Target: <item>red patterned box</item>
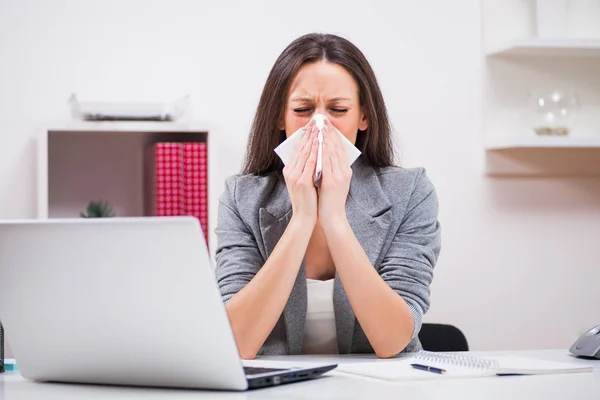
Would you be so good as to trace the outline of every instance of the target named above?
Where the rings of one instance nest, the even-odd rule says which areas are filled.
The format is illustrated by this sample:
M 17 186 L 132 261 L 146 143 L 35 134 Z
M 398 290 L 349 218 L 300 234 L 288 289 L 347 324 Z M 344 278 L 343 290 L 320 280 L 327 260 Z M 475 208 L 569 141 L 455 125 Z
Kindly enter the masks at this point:
M 207 147 L 206 143 L 184 143 L 183 147 L 184 157 L 184 214 L 194 216 L 198 218 L 205 236 L 208 245 L 208 192 L 207 183 L 208 172 Z
M 151 215 L 164 216 L 175 216 L 184 215 L 184 182 L 183 178 L 184 168 L 184 152 L 182 143 L 156 143 L 151 150 L 148 169 L 150 173 L 148 181 L 149 189 L 150 193 L 147 194 L 146 213 Z

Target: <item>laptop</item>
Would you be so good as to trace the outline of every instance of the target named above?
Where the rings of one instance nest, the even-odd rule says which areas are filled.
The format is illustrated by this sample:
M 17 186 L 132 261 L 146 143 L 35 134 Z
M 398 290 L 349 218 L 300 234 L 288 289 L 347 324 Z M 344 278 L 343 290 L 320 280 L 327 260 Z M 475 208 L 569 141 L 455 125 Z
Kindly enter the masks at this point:
M 30 380 L 41 381 L 206 389 L 243 390 L 295 382 L 317 377 L 335 368 L 335 364 L 286 366 L 282 368 L 259 368 L 241 360 L 220 294 L 200 224 L 195 217 L 134 217 L 130 218 L 87 218 L 0 221 L 0 316 L 22 376 Z

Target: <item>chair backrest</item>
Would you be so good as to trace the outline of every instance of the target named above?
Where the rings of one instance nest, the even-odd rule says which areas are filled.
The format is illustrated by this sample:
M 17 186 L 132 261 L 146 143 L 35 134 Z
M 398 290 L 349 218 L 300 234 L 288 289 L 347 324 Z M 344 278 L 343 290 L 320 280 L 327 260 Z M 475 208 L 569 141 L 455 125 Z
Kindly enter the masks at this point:
M 423 323 L 418 336 L 424 350 L 431 351 L 468 351 L 469 348 L 467 340 L 464 334 L 455 326 L 443 324 Z
M 0 373 L 4 372 L 4 333 L 1 321 L 0 322 Z

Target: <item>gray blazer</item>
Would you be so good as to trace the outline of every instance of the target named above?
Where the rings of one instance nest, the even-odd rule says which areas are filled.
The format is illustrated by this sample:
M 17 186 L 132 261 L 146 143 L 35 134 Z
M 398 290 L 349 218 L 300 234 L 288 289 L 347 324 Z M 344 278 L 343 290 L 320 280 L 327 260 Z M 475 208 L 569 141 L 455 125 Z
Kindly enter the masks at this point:
M 415 328 L 410 342 L 403 352 L 417 351 L 422 348 L 417 335 L 421 326 L 422 317 L 430 306 L 429 287 L 441 246 L 440 227 L 438 220 L 438 204 L 435 190 L 423 169 L 406 169 L 395 167 L 376 169 L 368 166 L 361 157 L 352 166 L 353 171 L 346 211 L 350 225 L 372 264 L 386 283 L 406 301 L 413 315 Z M 279 173 L 272 173 L 265 176 L 235 175 L 226 179 L 225 190 L 220 199 L 216 232 L 218 241 L 216 251 L 216 275 L 222 298 L 225 303 L 244 287 L 255 275 L 268 258 L 287 227 L 292 214 L 292 208 L 283 176 Z M 271 355 L 301 354 L 307 303 L 306 275 L 303 261 L 291 293 L 281 317 L 258 354 Z M 339 353 L 374 353 L 373 349 L 355 316 L 339 277 L 336 272 L 333 297 Z

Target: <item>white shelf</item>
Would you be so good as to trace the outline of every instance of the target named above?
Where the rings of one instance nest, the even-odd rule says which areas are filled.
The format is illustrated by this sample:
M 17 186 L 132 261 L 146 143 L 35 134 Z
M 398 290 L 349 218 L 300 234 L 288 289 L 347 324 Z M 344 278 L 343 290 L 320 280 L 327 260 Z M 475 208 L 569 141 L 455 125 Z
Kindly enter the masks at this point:
M 495 47 L 487 51 L 485 55 L 492 56 L 548 56 L 571 57 L 600 57 L 600 39 L 553 39 L 532 37 L 528 38 L 517 39 Z
M 486 174 L 496 176 L 600 176 L 600 138 L 546 137 L 520 136 L 511 138 L 493 137 L 489 138 L 486 144 Z
M 77 217 L 90 200 L 97 199 L 109 200 L 119 216 L 146 216 L 144 200 L 145 191 L 144 182 L 144 150 L 153 144 L 159 142 L 208 142 L 209 131 L 207 124 L 143 121 L 63 121 L 59 120 L 40 126 L 37 147 L 37 218 L 70 217 Z
M 537 137 L 534 136 L 530 137 L 518 137 L 496 138 L 490 138 L 487 142 L 485 146 L 487 150 L 499 150 L 517 148 L 575 148 L 598 149 L 600 152 L 600 138 L 584 138 L 562 137 L 542 137 L 544 136 Z
M 67 122 L 51 123 L 44 129 L 50 132 L 116 132 L 121 133 L 126 132 L 137 133 L 170 132 L 176 132 L 180 133 L 187 132 L 209 132 L 208 126 L 202 124 L 194 123 L 167 122 L 149 121 L 69 121 Z

